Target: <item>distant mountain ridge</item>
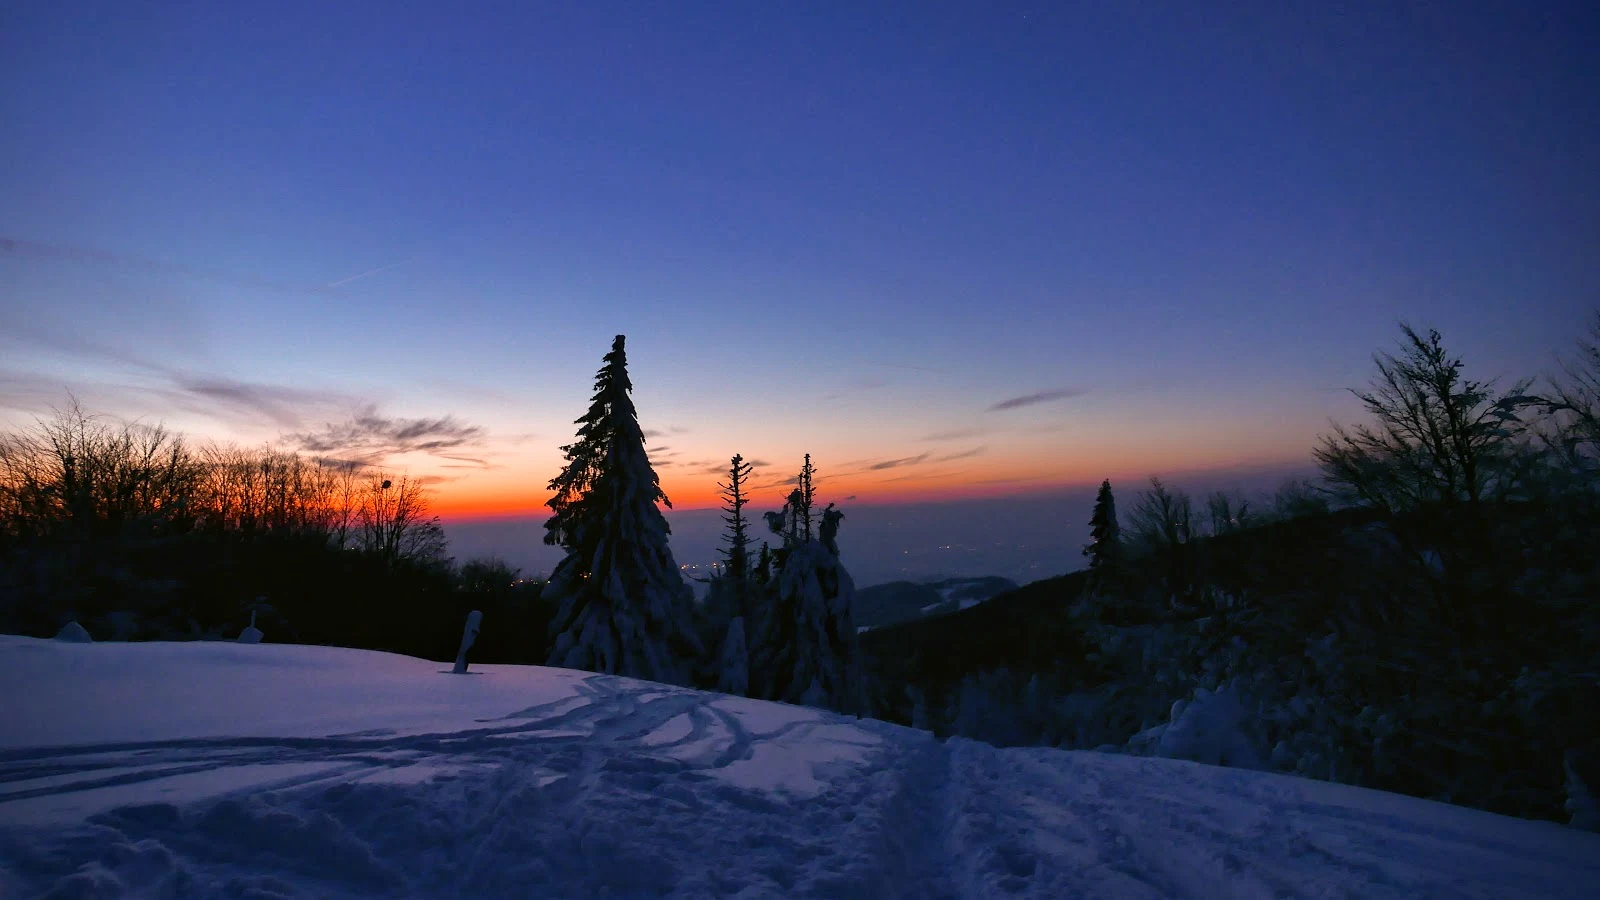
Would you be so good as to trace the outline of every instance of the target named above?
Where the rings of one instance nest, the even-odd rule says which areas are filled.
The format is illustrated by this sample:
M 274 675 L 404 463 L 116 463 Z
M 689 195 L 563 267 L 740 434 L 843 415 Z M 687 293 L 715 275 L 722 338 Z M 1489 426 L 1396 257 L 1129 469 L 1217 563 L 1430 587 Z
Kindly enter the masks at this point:
M 1005 592 L 1017 589 L 1020 585 L 1009 579 L 996 576 L 970 578 L 951 578 L 930 582 L 894 581 L 857 590 L 853 612 L 858 629 L 868 630 L 951 613 L 970 608 Z

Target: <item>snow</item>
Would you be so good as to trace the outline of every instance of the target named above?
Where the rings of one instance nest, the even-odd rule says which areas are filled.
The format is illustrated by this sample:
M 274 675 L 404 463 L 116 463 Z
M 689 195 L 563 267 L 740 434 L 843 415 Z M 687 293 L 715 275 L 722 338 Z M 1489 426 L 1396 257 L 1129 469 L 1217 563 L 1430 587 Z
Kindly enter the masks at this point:
M 1600 834 L 1344 786 L 1176 760 L 1031 748 L 1005 749 L 815 710 L 567 670 L 485 665 L 457 677 L 443 664 L 366 651 L 233 642 L 84 644 L 0 638 L 0 896 L 123 896 L 736 897 L 1225 897 L 1582 897 L 1600 882 Z
M 91 643 L 92 639 L 85 628 L 75 620 L 67 623 L 55 636 L 55 640 L 64 642 L 77 643 Z
M 965 610 L 980 604 L 990 598 L 986 597 L 975 597 L 970 595 L 970 583 L 962 582 L 948 585 L 938 589 L 942 602 L 922 609 L 925 614 L 933 609 L 945 608 L 954 600 L 957 610 Z M 967 594 L 958 598 L 956 594 Z

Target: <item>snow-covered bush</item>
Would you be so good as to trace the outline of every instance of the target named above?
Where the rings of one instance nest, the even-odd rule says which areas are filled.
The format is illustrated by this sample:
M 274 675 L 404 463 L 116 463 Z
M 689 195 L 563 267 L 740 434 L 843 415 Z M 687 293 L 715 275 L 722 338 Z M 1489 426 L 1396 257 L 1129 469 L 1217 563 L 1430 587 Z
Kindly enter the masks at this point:
M 1265 768 L 1267 755 L 1262 749 L 1259 723 L 1255 721 L 1251 709 L 1241 698 L 1235 686 L 1231 684 L 1216 691 L 1198 688 L 1190 700 L 1174 702 L 1169 722 L 1139 733 L 1129 743 L 1131 750 L 1169 758 L 1183 759 L 1233 767 L 1257 769 Z

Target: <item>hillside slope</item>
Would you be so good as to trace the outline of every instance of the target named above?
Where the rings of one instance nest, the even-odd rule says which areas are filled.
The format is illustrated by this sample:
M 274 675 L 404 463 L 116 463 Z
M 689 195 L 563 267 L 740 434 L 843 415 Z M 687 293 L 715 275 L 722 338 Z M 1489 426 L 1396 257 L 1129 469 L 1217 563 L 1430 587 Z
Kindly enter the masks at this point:
M 1019 671 L 1044 671 L 1055 667 L 1079 646 L 1082 629 L 1069 620 L 1068 607 L 1081 593 L 1088 573 L 1082 571 L 1035 582 L 997 595 L 980 604 L 945 615 L 902 622 L 862 634 L 862 647 L 874 661 L 874 672 L 887 683 L 948 686 L 973 673 L 1004 666 Z
M 977 605 L 993 597 L 1018 587 L 1017 583 L 1005 578 L 990 576 L 975 578 L 955 578 L 925 583 L 905 581 L 890 582 L 860 589 L 856 593 L 853 609 L 853 616 L 858 627 L 864 630 L 885 627 L 932 616 L 945 615 Z
M 381 653 L 314 647 L 209 643 L 72 645 L 0 637 L 0 683 L 22 687 L 0 699 L 0 895 L 409 896 L 952 897 L 1171 896 L 1579 897 L 1600 879 L 1600 836 L 1377 792 L 1172 761 L 936 741 L 924 732 L 805 709 L 564 670 L 499 665 L 468 676 L 447 675 L 440 664 Z

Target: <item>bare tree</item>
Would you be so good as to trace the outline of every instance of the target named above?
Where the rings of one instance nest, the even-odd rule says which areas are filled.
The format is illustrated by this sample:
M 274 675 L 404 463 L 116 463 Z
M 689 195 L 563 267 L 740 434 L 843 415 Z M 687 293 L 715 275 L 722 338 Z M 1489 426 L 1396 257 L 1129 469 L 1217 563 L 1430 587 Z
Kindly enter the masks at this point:
M 1313 453 L 1328 483 L 1345 501 L 1397 514 L 1432 505 L 1477 507 L 1486 497 L 1505 493 L 1516 481 L 1519 444 L 1527 429 L 1518 412 L 1535 401 L 1525 394 L 1530 382 L 1518 382 L 1509 392 L 1496 393 L 1494 383 L 1463 378 L 1461 360 L 1444 349 L 1439 332 L 1430 330 L 1425 337 L 1403 323 L 1400 354 L 1380 353 L 1374 359 L 1378 374 L 1367 391 L 1352 390 L 1375 421 L 1347 428 L 1338 424 Z
M 1254 512 L 1248 499 L 1238 494 L 1233 494 L 1223 491 L 1217 491 L 1208 495 L 1206 503 L 1210 534 L 1215 535 L 1227 534 L 1248 527 L 1254 520 Z
M 1587 336 L 1578 340 L 1576 358 L 1561 361 L 1561 374 L 1548 378 L 1552 394 L 1541 403 L 1552 416 L 1551 429 L 1544 436 L 1548 445 L 1556 449 L 1560 458 L 1572 470 L 1593 474 L 1600 469 L 1600 394 L 1600 310 L 1591 315 Z
M 115 423 L 85 413 L 73 398 L 49 420 L 37 420 L 33 429 L 0 437 L 0 511 L 12 533 L 40 533 L 62 527 L 83 530 L 157 520 L 170 520 L 189 514 L 189 505 L 203 469 L 181 440 L 163 428 L 136 423 Z
M 384 472 L 373 472 L 367 478 L 358 513 L 361 531 L 360 542 L 363 549 L 377 554 L 391 565 L 403 560 L 425 561 L 438 559 L 443 555 L 445 544 L 442 527 L 436 517 L 430 517 L 427 493 L 422 483 L 411 476 L 403 475 L 396 480 Z
M 1185 492 L 1169 490 L 1158 476 L 1150 476 L 1151 489 L 1142 493 L 1132 512 L 1131 529 L 1134 536 L 1141 544 L 1154 549 L 1171 548 L 1187 544 L 1194 536 L 1192 500 Z

